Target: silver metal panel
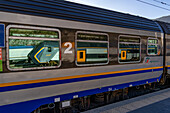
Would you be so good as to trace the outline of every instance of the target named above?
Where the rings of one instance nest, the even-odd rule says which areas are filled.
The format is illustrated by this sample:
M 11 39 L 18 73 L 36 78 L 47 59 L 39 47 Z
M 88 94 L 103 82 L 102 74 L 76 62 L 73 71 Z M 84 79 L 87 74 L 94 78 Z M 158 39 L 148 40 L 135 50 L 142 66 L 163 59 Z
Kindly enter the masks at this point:
M 26 101 L 31 100 L 42 98 L 59 95 L 69 93 L 80 91 L 108 86 L 121 84 L 131 82 L 147 79 L 159 77 L 162 73 L 162 71 L 156 71 L 158 72 L 153 72 L 147 73 L 122 76 L 115 77 L 102 79 L 83 81 L 65 84 L 56 85 L 40 87 L 14 91 L 4 92 L 0 93 L 1 101 L 0 100 L 0 105 L 10 104 L 18 102 Z M 145 68 L 150 67 L 156 67 L 161 65 L 162 64 L 161 60 L 160 61 L 160 62 L 155 63 L 150 63 L 150 62 L 146 64 L 145 63 L 141 64 L 130 64 L 124 65 L 106 66 L 81 68 L 71 69 L 51 70 L 42 71 L 26 72 L 6 73 L 0 75 L 2 77 L 1 82 L 1 83 L 5 82 L 14 81 L 31 80 L 40 78 L 55 77 L 59 77 L 75 75 L 86 74 L 94 73 L 107 72 L 124 70 L 137 69 L 145 67 Z M 154 57 L 154 59 L 152 57 L 151 61 L 154 61 L 160 59 L 162 59 L 162 57 Z
M 138 81 L 148 79 L 159 77 L 162 73 L 162 71 L 158 71 L 160 72 L 152 72 L 140 74 L 130 75 L 123 76 L 119 77 L 115 77 L 111 78 L 101 79 L 100 82 L 103 88 L 104 87 L 114 85 L 126 83 Z
M 64 94 L 68 93 L 75 92 L 85 89 L 91 89 L 89 88 L 93 89 L 99 87 L 100 87 L 99 81 L 97 80 L 90 80 L 92 81 L 87 81 L 75 83 L 62 84 L 58 85 L 48 86 L 35 88 L 20 90 L 16 91 L 12 91 L 1 93 L 0 94 L 1 99 L 0 104 L 0 105 L 9 104 L 13 103 L 20 102 L 28 100 L 32 100 L 42 98 L 53 96 Z
M 161 37 L 161 33 L 157 32 L 148 31 L 140 30 L 136 30 L 127 28 L 115 27 L 103 25 L 93 24 L 82 22 L 78 22 L 66 20 L 56 19 L 49 18 L 43 17 L 33 16 L 21 14 L 18 14 L 3 12 L 1 10 L 0 15 L 0 21 L 5 22 L 14 23 L 25 24 L 36 25 L 41 26 L 39 25 L 46 26 L 57 27 L 68 28 L 75 29 L 90 30 L 95 31 L 110 32 L 119 33 L 128 34 L 137 35 L 146 36 L 150 36 L 157 37 L 155 36 Z
M 121 84 L 131 82 L 147 79 L 159 77 L 162 72 L 160 71 L 161 72 L 146 73 L 142 74 L 138 74 L 115 77 L 103 79 L 102 80 L 100 79 L 96 80 L 84 81 L 73 83 L 64 84 L 58 85 L 47 86 L 43 87 L 33 88 L 21 90 L 5 92 L 0 93 L 1 101 L 0 100 L 0 105 L 10 104 L 25 101 L 32 100 L 42 98 L 59 95 L 69 93 L 86 90 L 90 89 L 99 88 L 106 86 Z
M 163 57 L 161 56 L 150 57 L 150 61 L 158 61 L 156 62 L 150 62 L 146 64 L 145 61 L 141 64 L 135 64 L 117 65 L 111 65 L 101 66 L 93 67 L 75 68 L 64 69 L 48 70 L 35 71 L 27 72 L 18 72 L 4 73 L 0 73 L 0 78 L 1 76 L 0 83 L 2 83 L 16 82 L 21 81 L 33 80 L 40 79 L 53 78 L 62 77 L 66 77 L 80 75 L 92 74 L 99 73 L 110 72 L 126 70 L 137 69 L 145 68 L 154 67 L 162 66 L 163 64 Z
M 146 65 L 143 66 L 145 67 L 147 65 L 151 65 L 155 66 L 162 65 L 163 67 L 163 56 L 153 56 L 155 57 L 151 56 L 148 56 L 144 58 L 143 64 L 146 64 Z M 149 62 L 147 63 L 146 62 L 147 59 L 149 59 Z

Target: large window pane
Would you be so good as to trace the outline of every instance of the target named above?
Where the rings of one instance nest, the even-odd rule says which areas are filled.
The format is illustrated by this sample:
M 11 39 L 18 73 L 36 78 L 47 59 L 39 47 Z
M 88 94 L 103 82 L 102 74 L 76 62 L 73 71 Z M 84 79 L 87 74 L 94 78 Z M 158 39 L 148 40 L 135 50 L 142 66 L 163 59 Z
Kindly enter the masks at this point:
M 53 31 L 41 30 L 30 29 L 16 28 L 10 28 L 10 32 L 9 36 L 22 37 L 29 37 L 44 38 L 59 38 L 58 32 L 57 31 Z
M 77 63 L 78 65 L 85 64 L 100 64 L 107 63 L 108 61 L 108 41 L 107 43 L 108 37 L 106 35 L 102 35 L 90 34 L 79 33 L 77 36 Z
M 148 55 L 157 55 L 158 53 L 158 40 L 156 39 L 148 39 Z
M 119 62 L 136 62 L 140 61 L 140 38 L 130 38 L 120 37 L 119 40 Z
M 24 70 L 31 69 L 36 69 L 55 68 L 59 66 L 60 66 L 60 46 L 59 31 L 55 29 L 49 28 L 33 27 L 27 26 L 23 26 L 9 25 L 8 32 L 9 30 L 8 39 L 8 64 L 7 64 L 10 69 Z
M 90 40 L 103 41 L 108 41 L 108 39 L 107 35 L 102 35 L 92 34 L 81 33 L 77 34 L 77 40 Z
M 77 51 L 81 51 L 83 50 L 85 51 L 85 55 L 86 57 L 84 62 L 78 62 L 78 64 L 82 64 L 93 63 L 106 63 L 108 60 L 108 52 L 107 48 L 108 44 L 106 43 L 99 43 L 83 42 L 78 42 L 77 45 Z
M 58 66 L 59 64 L 59 41 L 47 41 L 37 40 L 19 39 L 9 39 L 9 64 L 10 68 L 24 68 L 39 67 L 54 66 Z

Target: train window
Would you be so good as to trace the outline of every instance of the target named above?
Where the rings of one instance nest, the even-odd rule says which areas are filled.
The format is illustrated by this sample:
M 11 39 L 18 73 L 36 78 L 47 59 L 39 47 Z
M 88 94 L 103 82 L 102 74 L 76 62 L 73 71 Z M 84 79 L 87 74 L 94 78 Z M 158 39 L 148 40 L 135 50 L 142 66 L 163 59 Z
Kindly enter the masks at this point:
M 148 38 L 148 44 L 147 51 L 148 55 L 157 55 L 158 53 L 158 39 L 150 38 Z
M 119 39 L 119 62 L 122 63 L 135 62 L 139 62 L 140 60 L 140 38 L 136 37 L 130 37 L 120 36 Z
M 58 40 L 59 37 L 58 32 L 54 31 L 43 30 L 35 29 L 30 29 L 16 28 L 10 28 L 10 31 L 9 36 L 18 37 L 29 37 L 44 38 L 57 38 Z
M 8 60 L 9 58 L 8 65 L 10 69 L 13 69 L 22 70 L 29 69 L 50 68 L 54 68 L 59 67 L 60 63 L 60 46 L 59 31 L 55 29 L 46 28 L 30 27 L 22 26 L 18 26 L 10 25 L 9 27 L 8 25 L 8 30 L 9 34 L 8 39 L 8 46 L 9 44 L 8 51 Z
M 77 35 L 77 40 L 89 40 L 96 41 L 94 40 L 99 41 L 108 41 L 108 39 L 107 35 L 103 35 L 93 34 L 79 33 Z
M 81 65 L 90 65 L 107 64 L 108 62 L 108 47 L 109 45 L 108 40 L 108 36 L 105 34 L 100 34 L 85 32 L 78 32 L 77 35 L 76 45 L 77 51 L 76 50 L 77 57 L 76 64 L 80 66 Z

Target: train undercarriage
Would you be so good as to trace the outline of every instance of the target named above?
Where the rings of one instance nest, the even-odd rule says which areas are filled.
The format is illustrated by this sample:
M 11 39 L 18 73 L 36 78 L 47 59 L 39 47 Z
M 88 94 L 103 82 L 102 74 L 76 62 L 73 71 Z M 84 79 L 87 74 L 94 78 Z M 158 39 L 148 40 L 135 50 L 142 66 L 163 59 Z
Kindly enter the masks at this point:
M 153 92 L 169 87 L 169 85 L 168 85 L 170 81 L 168 78 L 166 81 L 166 83 L 161 83 L 161 80 L 159 83 L 157 82 L 146 84 L 143 85 L 126 88 L 113 91 L 106 92 L 93 95 L 82 97 L 74 99 L 61 102 L 53 103 L 51 103 L 44 105 L 41 106 L 32 112 L 33 113 L 77 113 L 85 111 L 96 108 L 102 106 L 120 101 L 138 96 Z

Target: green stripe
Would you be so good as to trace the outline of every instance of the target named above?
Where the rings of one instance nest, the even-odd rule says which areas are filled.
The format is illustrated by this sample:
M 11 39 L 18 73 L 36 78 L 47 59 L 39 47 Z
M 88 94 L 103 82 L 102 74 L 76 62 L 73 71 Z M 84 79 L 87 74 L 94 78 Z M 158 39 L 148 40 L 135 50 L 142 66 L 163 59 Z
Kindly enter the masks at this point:
M 2 60 L 0 60 L 0 72 L 2 72 L 3 71 Z

